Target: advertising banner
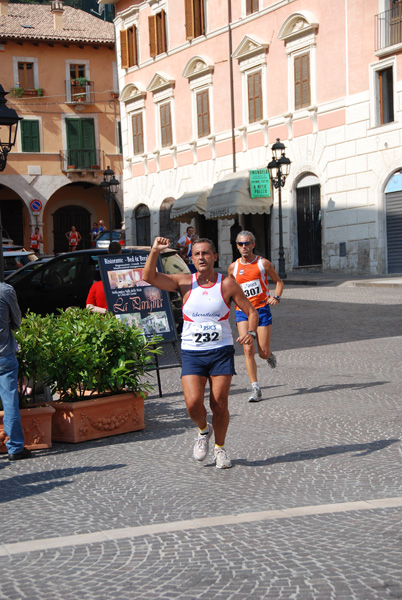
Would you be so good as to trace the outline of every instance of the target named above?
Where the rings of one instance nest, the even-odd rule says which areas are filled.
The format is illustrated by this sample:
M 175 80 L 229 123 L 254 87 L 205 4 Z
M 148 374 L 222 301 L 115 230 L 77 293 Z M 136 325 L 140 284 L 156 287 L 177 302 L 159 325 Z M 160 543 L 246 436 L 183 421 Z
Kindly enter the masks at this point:
M 154 335 L 162 336 L 165 342 L 173 342 L 177 340 L 177 335 L 168 293 L 160 290 L 150 285 L 142 279 L 143 270 L 148 256 L 148 251 L 140 250 L 134 250 L 128 254 L 99 256 L 99 265 L 109 312 L 113 312 L 117 318 L 141 329 L 146 337 L 150 337 Z M 162 272 L 162 265 L 159 257 L 157 267 L 158 271 Z

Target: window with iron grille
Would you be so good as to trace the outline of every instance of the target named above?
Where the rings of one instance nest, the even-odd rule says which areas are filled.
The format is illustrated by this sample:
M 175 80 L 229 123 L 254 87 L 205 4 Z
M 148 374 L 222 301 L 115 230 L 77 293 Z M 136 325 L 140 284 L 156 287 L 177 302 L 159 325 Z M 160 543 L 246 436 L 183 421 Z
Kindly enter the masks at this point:
M 206 33 L 205 22 L 204 0 L 185 0 L 185 12 L 186 34 L 186 39 L 190 40 L 198 37 Z
M 121 64 L 121 68 L 129 68 L 138 65 L 137 37 L 137 30 L 136 26 L 132 26 L 126 30 L 120 30 L 120 42 Z
M 310 83 L 310 55 L 308 52 L 294 57 L 294 92 L 295 108 L 296 110 L 310 106 L 311 102 Z
M 142 154 L 144 151 L 144 146 L 143 123 L 143 113 L 139 112 L 132 116 L 132 126 L 133 148 L 133 155 Z
M 171 114 L 171 110 L 170 103 L 160 105 L 160 120 L 161 142 L 161 148 L 172 146 L 172 131 Z
M 196 94 L 197 120 L 197 130 L 198 138 L 201 138 L 210 135 L 210 122 L 209 99 L 209 94 L 208 90 L 204 90 L 197 93 Z
M 261 70 L 256 72 L 248 75 L 247 78 L 248 107 L 248 115 L 249 123 L 253 123 L 262 119 L 262 97 L 261 74 Z
M 154 15 L 153 15 L 148 18 L 149 28 L 149 34 L 150 56 L 154 57 L 162 53 L 167 51 L 166 21 L 166 14 L 164 10 L 162 10 Z

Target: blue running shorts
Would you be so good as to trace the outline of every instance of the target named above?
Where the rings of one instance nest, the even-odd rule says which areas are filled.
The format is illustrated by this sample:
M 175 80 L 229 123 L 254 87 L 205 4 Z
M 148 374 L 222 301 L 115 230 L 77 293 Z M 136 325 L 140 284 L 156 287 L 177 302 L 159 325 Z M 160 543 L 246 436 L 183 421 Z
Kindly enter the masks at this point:
M 272 316 L 270 308 L 268 304 L 266 306 L 258 308 L 257 311 L 259 315 L 259 322 L 258 326 L 268 326 L 272 324 Z M 244 312 L 240 310 L 235 310 L 236 318 L 236 322 L 248 321 L 248 317 Z
M 182 369 L 181 376 L 190 375 L 204 376 L 205 377 L 223 375 L 232 375 L 236 374 L 234 362 L 234 346 L 225 346 L 212 350 L 181 350 L 182 362 Z

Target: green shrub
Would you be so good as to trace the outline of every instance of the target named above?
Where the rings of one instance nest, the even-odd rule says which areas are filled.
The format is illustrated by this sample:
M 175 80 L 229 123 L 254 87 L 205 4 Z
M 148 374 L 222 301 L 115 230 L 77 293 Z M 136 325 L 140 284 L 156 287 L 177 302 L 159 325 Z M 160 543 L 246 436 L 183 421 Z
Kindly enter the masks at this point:
M 130 390 L 143 395 L 153 387 L 146 381 L 147 369 L 152 363 L 152 356 L 162 350 L 154 346 L 160 338 L 145 339 L 141 330 L 128 326 L 110 313 L 102 314 L 91 312 L 86 309 L 74 308 L 56 315 L 41 316 L 28 312 L 15 336 L 20 347 L 18 354 L 21 395 L 28 382 L 42 382 L 50 387 L 52 394 L 57 392 L 62 400 L 77 401 L 100 395 L 108 395 Z

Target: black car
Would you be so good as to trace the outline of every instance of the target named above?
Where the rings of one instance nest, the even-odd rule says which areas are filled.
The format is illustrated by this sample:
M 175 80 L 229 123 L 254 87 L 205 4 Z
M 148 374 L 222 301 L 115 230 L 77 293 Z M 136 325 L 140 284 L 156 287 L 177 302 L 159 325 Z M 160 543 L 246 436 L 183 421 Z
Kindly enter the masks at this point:
M 5 278 L 5 282 L 11 284 L 15 289 L 20 307 L 23 314 L 29 309 L 33 312 L 41 315 L 56 313 L 58 309 L 65 309 L 71 306 L 85 307 L 89 290 L 96 276 L 98 269 L 98 256 L 108 254 L 106 249 L 94 248 L 90 250 L 83 250 L 62 254 L 42 263 L 34 270 L 23 275 L 19 270 Z M 166 250 L 161 256 L 163 270 L 167 274 L 171 274 L 189 271 L 187 266 L 175 250 Z M 181 307 L 181 296 L 177 293 L 172 293 L 170 296 L 174 317 L 179 328 L 182 322 Z M 129 253 L 130 249 L 121 249 L 124 254 Z

